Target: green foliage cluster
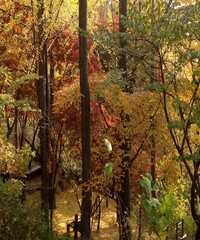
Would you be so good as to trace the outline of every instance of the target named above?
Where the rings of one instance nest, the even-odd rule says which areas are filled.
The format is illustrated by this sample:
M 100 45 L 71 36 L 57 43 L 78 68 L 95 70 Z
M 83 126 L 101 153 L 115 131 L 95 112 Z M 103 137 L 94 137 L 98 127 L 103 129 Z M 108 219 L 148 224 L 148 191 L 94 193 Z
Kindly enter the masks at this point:
M 45 239 L 53 240 L 57 240 L 68 239 L 67 236 L 63 237 L 62 236 L 58 237 L 55 233 L 51 232 L 46 225 L 43 219 L 43 214 L 41 210 L 40 206 L 33 204 L 23 203 L 22 198 L 23 182 L 16 180 L 9 180 L 4 183 L 0 180 L 0 193 L 1 191 L 0 198 L 0 240 L 47 240 Z
M 61 166 L 62 164 L 62 169 L 66 178 L 68 181 L 73 180 L 74 180 L 78 183 L 81 179 L 81 165 L 79 161 L 76 161 L 72 159 L 70 161 L 70 159 L 67 161 L 62 161 Z
M 182 186 L 176 189 L 166 189 L 161 182 L 155 183 L 153 185 L 153 180 L 150 173 L 146 173 L 146 174 L 140 182 L 140 184 L 143 190 L 142 205 L 144 209 L 145 214 L 144 218 L 146 218 L 149 223 L 148 226 L 148 232 L 156 234 L 161 240 L 165 240 L 167 236 L 172 240 L 175 233 L 176 229 L 176 224 L 183 220 L 186 226 L 185 230 L 191 235 L 194 233 L 195 229 L 194 224 L 190 226 L 192 228 L 188 231 L 188 224 L 192 219 L 187 206 L 188 203 L 187 200 L 189 192 L 186 188 L 187 184 L 182 182 Z

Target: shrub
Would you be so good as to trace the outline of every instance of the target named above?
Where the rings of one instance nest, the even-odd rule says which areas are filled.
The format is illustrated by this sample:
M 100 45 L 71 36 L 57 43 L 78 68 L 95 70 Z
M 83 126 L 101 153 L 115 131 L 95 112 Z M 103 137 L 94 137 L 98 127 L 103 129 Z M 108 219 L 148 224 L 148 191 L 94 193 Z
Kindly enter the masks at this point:
M 63 239 L 63 237 L 59 237 L 56 233 L 51 232 L 48 228 L 44 220 L 42 212 L 39 204 L 30 204 L 22 203 L 21 198 L 22 194 L 23 184 L 21 181 L 17 181 L 9 180 L 4 183 L 0 180 L 0 193 L 1 191 L 0 198 L 0 240 L 48 240 L 46 239 L 54 240 Z

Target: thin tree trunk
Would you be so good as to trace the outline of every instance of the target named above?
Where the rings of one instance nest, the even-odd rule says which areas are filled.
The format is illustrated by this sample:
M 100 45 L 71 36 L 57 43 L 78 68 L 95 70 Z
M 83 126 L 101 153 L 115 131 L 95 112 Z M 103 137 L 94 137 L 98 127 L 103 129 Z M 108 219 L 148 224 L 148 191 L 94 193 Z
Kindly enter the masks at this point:
M 155 137 L 153 132 L 155 129 L 155 120 L 153 116 L 151 116 L 150 119 L 150 129 L 152 132 L 152 134 L 150 136 L 150 142 L 151 148 L 150 146 L 151 152 L 150 151 L 151 165 L 151 173 L 153 181 L 153 187 L 156 182 L 156 158 L 155 145 L 156 145 L 155 141 Z M 152 192 L 152 195 L 155 199 L 156 197 L 156 193 L 154 189 Z
M 139 213 L 138 217 L 139 221 L 138 230 L 138 240 L 141 240 L 142 238 L 142 207 L 140 202 L 139 204 Z
M 23 120 L 21 128 L 21 132 L 20 143 L 20 149 L 22 149 L 24 145 L 25 141 L 26 126 L 28 118 L 28 114 L 27 112 Z
M 79 55 L 80 81 L 81 101 L 82 125 L 82 179 L 83 183 L 82 194 L 81 219 L 81 235 L 82 239 L 86 240 L 91 239 L 90 219 L 91 213 L 91 191 L 87 184 L 91 177 L 91 171 L 90 148 L 90 96 L 88 78 L 88 67 L 87 54 L 88 56 L 87 49 L 87 40 L 83 32 L 87 30 L 87 0 L 79 0 L 79 26 L 80 30 L 79 35 L 79 48 L 80 46 Z
M 53 150 L 52 157 L 50 157 L 51 159 L 51 170 L 49 176 L 49 185 L 50 189 L 49 194 L 49 200 L 50 218 L 50 229 L 53 230 L 53 221 L 54 209 L 56 209 L 56 187 L 55 185 L 57 172 L 59 164 L 58 161 L 59 161 L 57 157 L 58 146 L 58 140 L 57 143 L 56 147 L 53 145 L 55 144 L 51 142 L 51 146 Z M 49 74 L 50 74 L 49 78 L 48 78 L 50 82 L 49 83 L 49 87 L 47 91 L 49 92 L 49 115 L 52 116 L 53 107 L 54 101 L 54 93 L 55 73 L 55 69 L 53 57 L 51 54 L 49 57 L 50 70 Z M 47 49 L 46 51 L 46 59 L 47 57 Z M 56 148 L 56 151 L 53 149 Z M 52 12 L 49 13 L 52 14 Z
M 18 149 L 19 147 L 19 131 L 18 127 L 19 117 L 19 110 L 17 106 L 15 106 L 15 112 L 14 127 L 14 133 L 15 145 L 15 149 Z M 19 91 L 17 91 L 16 101 L 17 100 L 19 100 Z
M 124 33 L 126 32 L 126 28 L 123 23 L 122 20 L 122 16 L 124 16 L 124 18 L 127 14 L 127 0 L 120 0 L 119 3 L 119 31 L 120 33 Z M 123 74 L 124 79 L 127 75 L 127 62 L 126 55 L 127 54 L 124 53 L 120 54 L 119 61 L 119 68 L 122 70 Z M 126 45 L 126 41 L 122 38 L 121 37 L 120 46 L 122 48 L 124 48 Z M 128 85 L 127 87 L 129 87 Z M 125 90 L 127 90 L 126 88 Z
M 15 126 L 14 130 L 15 128 L 14 134 L 15 132 L 15 149 L 18 149 L 19 145 L 19 143 L 18 139 L 19 141 L 18 136 L 18 124 L 19 112 L 18 107 L 15 107 Z

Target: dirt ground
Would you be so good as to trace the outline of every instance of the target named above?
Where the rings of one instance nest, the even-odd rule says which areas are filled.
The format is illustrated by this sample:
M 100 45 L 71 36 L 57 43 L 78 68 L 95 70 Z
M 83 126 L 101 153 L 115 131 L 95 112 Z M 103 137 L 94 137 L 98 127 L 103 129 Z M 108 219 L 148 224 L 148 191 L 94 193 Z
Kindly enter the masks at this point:
M 81 194 L 73 189 L 69 188 L 63 192 L 59 191 L 56 195 L 56 208 L 54 211 L 54 230 L 59 233 L 63 234 L 67 232 L 67 223 L 73 222 L 75 214 L 78 214 L 80 218 L 80 209 L 79 204 L 81 204 Z M 101 211 L 100 232 L 97 231 L 97 218 L 94 217 L 91 222 L 93 231 L 92 234 L 94 240 L 107 240 L 105 239 L 114 240 L 118 239 L 118 227 L 116 219 L 116 210 L 115 201 L 111 199 L 108 199 L 108 208 L 106 205 L 106 199 L 101 199 Z M 37 177 L 32 180 L 29 180 L 26 185 L 26 190 L 35 195 L 34 199 L 39 199 L 39 192 L 33 192 L 41 188 L 41 181 L 40 177 Z M 93 192 L 93 201 L 95 201 L 95 195 Z M 31 200 L 32 196 L 32 194 L 28 196 Z M 73 232 L 70 232 L 71 236 L 73 236 Z
M 74 215 L 78 213 L 80 217 L 80 211 L 78 203 L 78 198 L 80 202 L 80 200 L 78 196 L 78 194 L 76 194 L 74 190 L 71 190 L 66 192 L 62 192 L 56 195 L 56 205 L 57 209 L 55 210 L 54 217 L 54 229 L 61 234 L 66 233 L 66 227 L 67 223 L 72 222 L 74 219 Z M 111 199 L 108 200 L 108 209 L 106 206 L 106 201 L 104 198 L 101 203 L 102 217 L 100 223 L 100 230 L 98 233 L 97 228 L 97 219 L 94 218 L 92 222 L 92 226 L 93 232 L 92 234 L 95 240 L 105 240 L 107 239 L 114 240 L 118 239 L 118 228 L 116 220 L 116 213 L 115 202 Z M 72 232 L 69 234 L 73 234 Z

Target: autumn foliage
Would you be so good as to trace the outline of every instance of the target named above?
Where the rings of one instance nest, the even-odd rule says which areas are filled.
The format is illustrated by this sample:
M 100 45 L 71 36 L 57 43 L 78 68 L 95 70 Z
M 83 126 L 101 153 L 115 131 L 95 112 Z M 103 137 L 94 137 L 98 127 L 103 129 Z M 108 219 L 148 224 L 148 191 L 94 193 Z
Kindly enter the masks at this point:
M 139 211 L 143 216 L 139 219 L 138 213 L 134 213 L 138 218 L 133 225 L 147 220 L 150 231 L 160 237 L 170 225 L 170 221 L 149 224 L 149 214 L 162 212 L 163 216 L 170 214 L 164 205 L 168 192 L 173 192 L 180 208 L 175 210 L 177 217 L 172 223 L 192 215 L 200 230 L 199 212 L 198 214 L 200 193 L 199 178 L 200 121 L 199 60 L 199 21 L 198 17 L 199 3 L 192 1 L 154 1 L 154 5 L 146 1 L 129 1 L 127 17 L 119 18 L 117 1 L 89 1 L 88 32 L 79 31 L 87 37 L 89 83 L 91 99 L 90 103 L 91 125 L 91 150 L 92 178 L 88 185 L 95 191 L 105 195 L 109 193 L 111 184 L 115 181 L 114 191 L 119 193 L 122 187 L 121 181 L 127 169 L 130 176 L 130 184 L 131 202 L 134 206 L 132 211 Z M 77 28 L 77 3 L 73 1 L 44 1 L 44 13 L 39 20 L 38 14 L 39 2 L 23 0 L 15 1 L 0 1 L 0 157 L 0 174 L 6 173 L 23 176 L 28 168 L 41 162 L 39 125 L 43 116 L 47 120 L 49 152 L 49 171 L 52 176 L 52 190 L 62 175 L 69 181 L 69 175 L 78 180 L 76 184 L 81 183 L 81 104 L 79 66 L 79 32 Z M 44 82 L 45 113 L 38 107 L 37 84 L 41 79 L 38 73 L 41 52 L 47 64 L 45 68 L 46 73 L 42 77 Z M 127 61 L 127 73 L 119 67 L 119 59 L 123 54 Z M 149 204 L 153 202 L 153 211 L 145 212 L 145 207 L 141 208 L 143 201 Z M 119 19 L 122 19 L 126 32 L 119 32 Z M 147 184 L 150 190 L 150 197 L 141 184 L 141 180 Z M 105 172 L 106 166 L 111 166 L 110 173 Z M 41 24 L 43 28 L 43 35 L 39 34 Z M 189 205 L 194 207 L 190 213 Z M 173 232 L 175 227 L 171 225 Z M 159 199 L 161 205 L 157 204 Z

